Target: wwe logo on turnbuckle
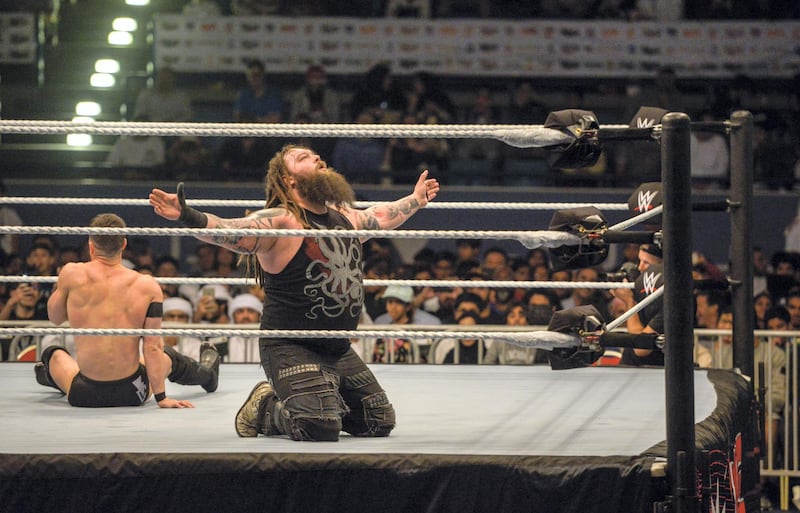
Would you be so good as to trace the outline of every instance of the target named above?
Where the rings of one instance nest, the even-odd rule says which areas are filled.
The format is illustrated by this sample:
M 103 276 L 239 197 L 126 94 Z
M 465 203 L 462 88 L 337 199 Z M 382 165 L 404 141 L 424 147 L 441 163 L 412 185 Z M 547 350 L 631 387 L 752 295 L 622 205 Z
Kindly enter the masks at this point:
M 661 277 L 662 273 L 650 273 L 646 272 L 642 274 L 642 279 L 643 287 L 642 292 L 648 295 L 653 293 L 657 288 L 657 282 Z
M 656 125 L 656 120 L 655 118 L 651 119 L 639 117 L 637 117 L 636 122 L 637 125 L 636 128 L 651 128 Z
M 638 204 L 638 210 L 641 214 L 654 208 L 652 204 L 655 197 L 658 193 L 658 191 L 649 190 L 645 191 L 640 191 L 637 198 Z

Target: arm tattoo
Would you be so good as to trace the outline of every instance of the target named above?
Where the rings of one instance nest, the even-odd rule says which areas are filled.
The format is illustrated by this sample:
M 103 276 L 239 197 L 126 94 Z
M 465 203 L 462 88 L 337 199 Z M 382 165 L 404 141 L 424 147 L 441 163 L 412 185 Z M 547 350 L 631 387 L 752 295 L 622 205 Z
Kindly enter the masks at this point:
M 420 208 L 419 203 L 416 198 L 410 198 L 407 200 L 402 202 L 398 207 L 401 212 L 405 215 L 409 215 L 413 214 L 416 210 Z
M 275 209 L 259 211 L 246 218 L 220 220 L 218 227 L 224 229 L 270 229 L 274 228 L 273 222 L 272 218 L 276 217 L 281 214 Z M 225 246 L 238 253 L 253 253 L 257 250 L 259 238 L 253 236 L 231 235 L 213 236 L 214 243 Z
M 363 229 L 381 229 L 381 221 L 388 222 L 393 222 L 401 218 L 400 223 L 412 215 L 419 209 L 419 202 L 414 198 L 409 198 L 398 202 L 381 205 L 372 208 L 361 212 L 359 216 Z
M 380 224 L 378 219 L 368 210 L 358 212 L 358 217 L 361 229 L 368 230 L 376 230 L 380 229 Z

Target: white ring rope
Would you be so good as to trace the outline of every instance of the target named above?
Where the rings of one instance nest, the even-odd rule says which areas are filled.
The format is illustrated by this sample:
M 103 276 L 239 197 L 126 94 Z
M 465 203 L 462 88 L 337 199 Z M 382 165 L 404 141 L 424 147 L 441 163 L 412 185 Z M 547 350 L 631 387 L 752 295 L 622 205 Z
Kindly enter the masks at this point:
M 62 235 L 117 235 L 132 236 L 136 235 L 163 236 L 181 235 L 218 237 L 245 236 L 262 237 L 266 236 L 339 237 L 359 238 L 446 239 L 506 239 L 517 240 L 527 248 L 542 247 L 559 247 L 565 245 L 579 245 L 584 241 L 581 237 L 561 231 L 546 230 L 542 231 L 511 231 L 433 230 L 346 230 L 324 229 L 220 229 L 131 227 L 121 228 L 99 227 L 26 226 L 0 226 L 0 234 L 39 234 Z
M 424 209 L 463 209 L 508 210 L 558 210 L 576 208 L 590 205 L 586 203 L 496 202 L 439 202 L 435 201 L 428 204 Z M 120 198 L 36 197 L 11 197 L 5 196 L 0 198 L 0 204 L 19 205 L 29 204 L 48 205 L 105 205 L 150 206 L 148 199 Z M 191 206 L 220 207 L 264 208 L 264 200 L 229 200 L 207 199 L 188 199 L 187 204 Z M 592 205 L 601 210 L 616 211 L 628 210 L 627 204 L 621 203 L 601 203 Z M 379 201 L 359 201 L 355 203 L 355 208 L 366 208 L 386 203 Z
M 482 138 L 497 139 L 513 146 L 522 148 L 567 145 L 575 141 L 575 137 L 556 129 L 533 125 L 498 125 L 454 124 L 425 125 L 403 124 L 302 124 L 280 123 L 183 123 L 72 121 L 0 120 L 0 132 L 19 134 L 62 134 L 79 133 L 97 135 L 141 135 L 160 136 L 301 137 L 403 138 L 417 137 L 436 138 Z
M 617 318 L 608 323 L 605 328 L 608 332 L 622 326 L 631 316 L 639 312 L 662 296 L 664 292 L 664 285 L 661 285 L 660 287 L 651 293 L 641 301 L 637 303 Z
M 656 206 L 650 210 L 637 215 L 625 221 L 621 222 L 609 227 L 608 230 L 622 231 L 641 222 L 661 214 L 663 210 L 663 205 Z
M 173 328 L 151 329 L 84 329 L 56 327 L 52 328 L 26 327 L 28 328 L 0 328 L 0 337 L 5 336 L 11 337 L 21 335 L 46 336 L 50 335 L 117 336 L 152 336 L 209 337 L 229 336 L 269 338 L 300 338 L 311 339 L 334 338 L 394 338 L 417 339 L 444 338 L 477 339 L 486 339 L 499 340 L 523 347 L 535 347 L 549 349 L 560 347 L 577 347 L 582 343 L 577 336 L 548 331 L 511 332 L 507 331 L 435 331 L 413 330 L 259 330 L 237 329 L 195 329 Z
M 413 331 L 442 332 L 450 333 L 468 331 L 477 331 L 483 333 L 491 331 L 498 331 L 516 333 L 526 333 L 530 331 L 541 331 L 546 329 L 547 325 L 526 325 L 520 326 L 483 324 L 466 326 L 458 324 L 439 324 L 435 325 L 422 324 L 413 326 Z M 214 324 L 202 323 L 164 321 L 161 325 L 165 328 L 174 328 L 198 330 L 224 331 L 228 329 L 243 330 L 258 330 L 261 326 L 257 323 L 249 323 L 222 325 L 216 326 L 230 326 L 230 328 L 209 328 Z M 0 320 L 0 328 L 14 327 L 27 328 L 71 328 L 68 321 L 58 327 L 48 320 Z M 391 331 L 408 330 L 408 325 L 391 325 L 378 325 L 380 330 Z M 359 324 L 357 329 L 360 331 L 376 329 L 374 324 Z M 298 330 L 288 330 L 294 332 Z
M 356 137 L 389 138 L 425 137 L 434 138 L 493 138 L 519 148 L 569 145 L 575 141 L 574 137 L 559 130 L 535 126 L 513 125 L 412 125 L 390 124 L 374 125 L 346 124 L 172 123 L 89 122 L 22 120 L 0 120 L 0 133 L 33 134 L 58 134 L 81 133 L 99 135 L 206 136 L 307 137 Z M 0 226 L 0 234 L 25 234 L 30 233 L 60 235 L 96 234 L 117 235 L 262 236 L 375 237 L 400 238 L 463 238 L 482 239 L 497 238 L 518 240 L 528 248 L 544 246 L 549 247 L 582 244 L 583 238 L 560 231 L 526 231 L 360 230 L 268 230 L 241 230 L 158 228 L 105 228 L 34 226 L 16 227 Z M 298 337 L 307 338 L 386 338 L 431 338 L 434 333 L 427 331 L 373 330 L 212 330 L 161 329 L 157 330 L 45 328 L 0 328 L 0 335 L 173 336 L 210 337 L 224 333 L 230 336 L 278 338 Z M 546 331 L 519 333 L 500 332 L 458 331 L 458 338 L 492 338 L 524 347 L 575 347 L 580 345 L 580 337 Z M 566 283 L 543 282 L 565 288 Z M 453 337 L 455 332 L 443 332 L 445 337 Z M 518 282 L 510 281 L 508 287 L 518 286 Z M 55 204 L 51 197 L 42 203 Z M 495 287 L 504 282 L 488 282 Z M 622 125 L 607 128 L 629 128 Z M 26 203 L 32 203 L 31 198 L 24 198 Z M 18 277 L 32 281 L 30 277 Z
M 633 288 L 635 284 L 631 282 L 589 282 L 531 281 L 499 280 L 422 280 L 400 279 L 363 279 L 364 286 L 382 286 L 395 285 L 416 287 L 449 288 L 459 287 L 464 288 L 476 287 L 497 288 L 571 288 L 604 289 Z M 215 284 L 236 286 L 241 285 L 255 285 L 255 280 L 250 278 L 194 277 L 153 277 L 158 283 L 167 284 L 185 284 L 208 285 Z M 0 283 L 57 283 L 57 276 L 40 276 L 0 275 Z

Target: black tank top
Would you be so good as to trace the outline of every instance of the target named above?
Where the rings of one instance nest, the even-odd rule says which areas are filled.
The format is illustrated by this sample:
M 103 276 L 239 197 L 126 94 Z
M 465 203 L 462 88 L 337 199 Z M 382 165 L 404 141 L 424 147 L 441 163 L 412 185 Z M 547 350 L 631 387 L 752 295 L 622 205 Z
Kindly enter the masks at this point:
M 261 320 L 261 329 L 292 329 L 355 330 L 359 322 L 364 298 L 362 268 L 362 247 L 358 238 L 305 237 L 298 251 L 284 269 L 277 274 L 265 273 L 264 288 L 266 294 Z M 327 213 L 320 215 L 305 211 L 312 229 L 353 229 L 352 223 L 339 212 L 329 209 Z M 294 342 L 304 344 L 325 352 L 342 354 L 349 346 L 349 339 L 290 339 Z M 272 339 L 265 339 L 261 342 L 268 345 Z

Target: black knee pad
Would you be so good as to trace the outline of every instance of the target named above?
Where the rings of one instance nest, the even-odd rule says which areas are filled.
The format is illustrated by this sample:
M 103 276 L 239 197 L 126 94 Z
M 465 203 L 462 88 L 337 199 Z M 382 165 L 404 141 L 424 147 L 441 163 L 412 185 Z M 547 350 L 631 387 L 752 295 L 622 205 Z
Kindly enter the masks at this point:
M 53 345 L 49 346 L 43 350 L 41 355 L 40 360 L 45 366 L 48 370 L 49 374 L 49 362 L 55 352 L 56 351 L 61 350 L 66 352 L 69 354 L 66 348 L 62 346 Z
M 386 392 L 382 391 L 362 398 L 362 403 L 364 411 L 364 420 L 367 427 L 367 431 L 360 433 L 355 433 L 355 436 L 372 437 L 383 437 L 388 436 L 395 426 L 396 420 L 395 410 L 389 401 Z
M 316 419 L 315 418 L 295 418 L 291 435 L 292 439 L 300 441 L 338 441 L 342 426 L 341 418 L 334 418 Z
M 69 354 L 67 350 L 62 346 L 49 346 L 42 351 L 40 361 L 34 368 L 36 380 L 41 385 L 54 388 L 64 393 L 54 380 L 50 372 L 49 363 L 53 355 L 57 351 L 62 350 Z
M 295 440 L 326 441 L 337 441 L 342 427 L 342 418 L 346 411 L 347 407 L 338 392 L 338 377 L 327 372 L 321 375 L 309 376 L 298 376 L 291 384 L 293 394 L 282 400 L 281 413 L 283 426 L 282 430 L 288 434 Z

